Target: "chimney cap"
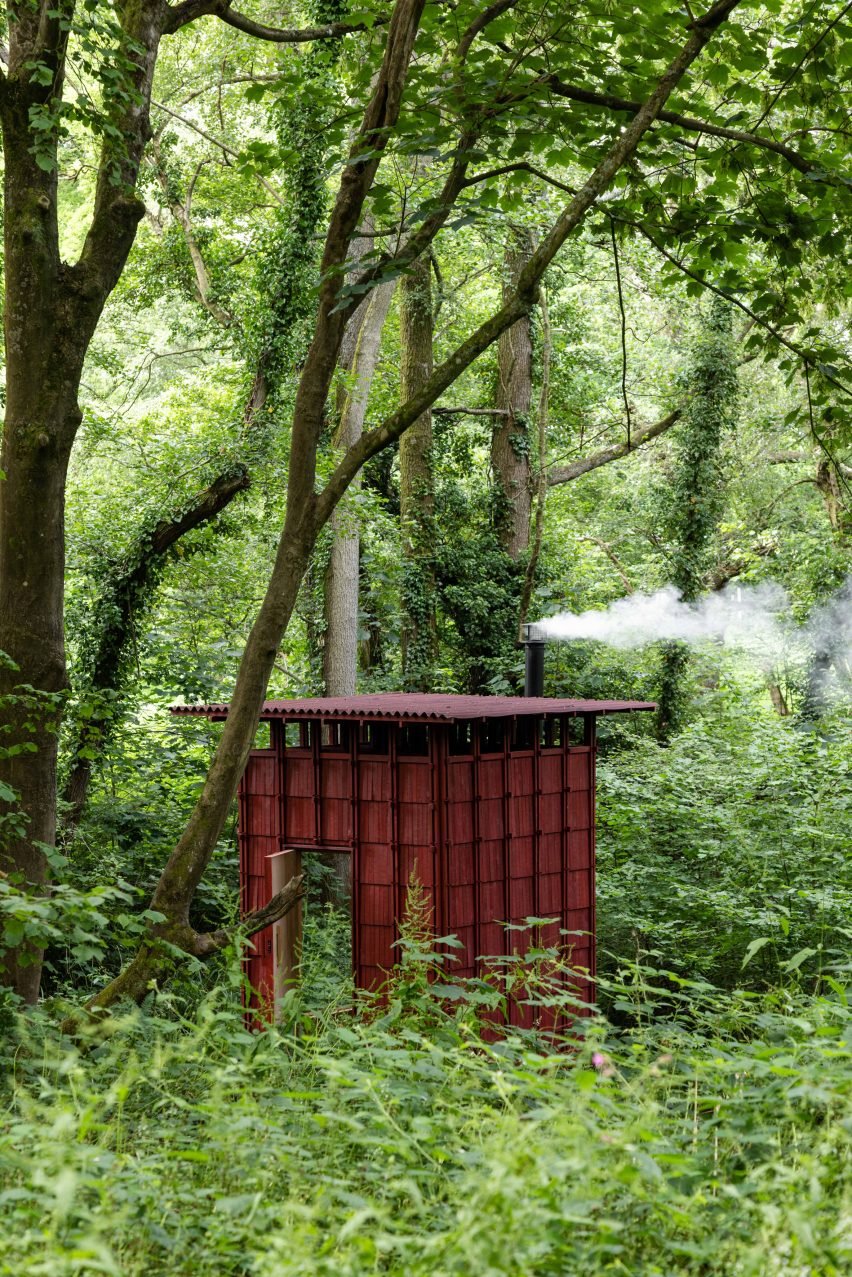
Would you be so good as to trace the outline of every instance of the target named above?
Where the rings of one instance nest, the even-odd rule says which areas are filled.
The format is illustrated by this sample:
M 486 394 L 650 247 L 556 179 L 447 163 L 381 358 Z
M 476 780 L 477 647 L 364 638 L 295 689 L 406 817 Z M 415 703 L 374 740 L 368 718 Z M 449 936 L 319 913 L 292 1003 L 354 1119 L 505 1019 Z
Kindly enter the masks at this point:
M 538 622 L 528 622 L 524 624 L 524 643 L 544 643 L 547 639 L 547 635 L 543 624 Z

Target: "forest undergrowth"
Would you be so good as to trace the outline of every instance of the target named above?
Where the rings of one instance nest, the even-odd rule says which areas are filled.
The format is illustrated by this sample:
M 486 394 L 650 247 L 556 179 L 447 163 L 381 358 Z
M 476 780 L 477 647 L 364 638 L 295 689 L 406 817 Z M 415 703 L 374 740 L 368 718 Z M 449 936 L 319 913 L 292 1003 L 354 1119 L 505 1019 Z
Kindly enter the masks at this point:
M 260 1035 L 245 1031 L 234 978 L 186 1016 L 166 997 L 154 1013 L 135 1012 L 70 1049 L 40 1017 L 30 1019 L 9 1062 L 0 1143 L 0 1200 L 6 1222 L 0 1271 L 5 1274 L 259 1274 L 560 1274 L 577 1272 L 649 1274 L 843 1274 L 852 1259 L 849 1138 L 852 1119 L 852 1016 L 841 982 L 829 976 L 816 997 L 793 980 L 770 992 L 723 991 L 638 964 L 625 964 L 604 985 L 623 1027 L 594 1015 L 564 1043 L 515 1030 L 494 1042 L 483 1040 L 477 1013 L 491 994 L 480 985 L 429 984 L 425 957 L 415 952 L 397 976 L 389 1003 L 294 1018 Z
M 212 987 L 190 972 L 139 1010 L 111 1019 L 72 1044 L 55 1029 L 57 1005 L 6 1023 L 0 1126 L 0 1206 L 5 1220 L 0 1273 L 270 1277 L 274 1274 L 477 1274 L 688 1274 L 697 1277 L 840 1277 L 852 1264 L 852 1014 L 848 1001 L 849 874 L 843 870 L 849 790 L 847 730 L 840 721 L 815 736 L 778 721 L 732 718 L 695 722 L 663 755 L 651 742 L 606 750 L 602 767 L 598 1007 L 561 1036 L 511 1029 L 495 1039 L 487 1018 L 509 985 L 546 1008 L 570 1009 L 570 995 L 554 976 L 552 953 L 536 951 L 483 981 L 453 982 L 451 946 L 433 946 L 412 926 L 402 946 L 402 963 L 384 1000 L 353 999 L 346 972 L 346 920 L 332 909 L 309 909 L 305 994 L 290 999 L 283 1024 L 258 1035 L 243 1024 L 238 954 L 223 960 Z

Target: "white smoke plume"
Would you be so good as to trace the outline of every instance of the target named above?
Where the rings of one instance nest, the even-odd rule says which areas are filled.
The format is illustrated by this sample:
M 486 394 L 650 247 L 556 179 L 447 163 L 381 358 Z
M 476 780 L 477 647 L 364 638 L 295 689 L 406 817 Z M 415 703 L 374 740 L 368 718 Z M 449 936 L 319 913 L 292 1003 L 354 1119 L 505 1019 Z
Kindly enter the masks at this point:
M 848 663 L 852 657 L 852 575 L 828 603 L 814 609 L 804 626 L 794 624 L 789 596 L 781 586 L 771 583 L 748 586 L 730 585 L 693 603 L 684 602 L 672 585 L 650 594 L 635 593 L 618 600 L 607 608 L 574 613 L 567 612 L 535 623 L 529 636 L 558 640 L 594 640 L 621 648 L 636 648 L 652 642 L 679 640 L 694 646 L 710 640 L 750 652 L 764 661 L 807 651 L 830 654 L 833 663 Z

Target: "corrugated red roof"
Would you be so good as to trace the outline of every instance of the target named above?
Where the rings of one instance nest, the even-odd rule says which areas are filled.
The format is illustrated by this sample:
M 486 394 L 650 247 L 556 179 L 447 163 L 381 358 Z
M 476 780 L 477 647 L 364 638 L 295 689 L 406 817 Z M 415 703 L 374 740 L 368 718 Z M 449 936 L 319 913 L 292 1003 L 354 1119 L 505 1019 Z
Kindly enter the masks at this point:
M 483 718 L 588 713 L 605 714 L 655 709 L 654 702 L 595 700 L 410 693 L 382 693 L 338 698 L 312 698 L 266 701 L 261 715 L 263 719 L 283 717 L 298 719 L 324 718 L 385 719 L 400 721 L 434 721 L 449 722 Z M 205 705 L 173 706 L 172 713 L 220 718 L 228 715 L 227 703 Z

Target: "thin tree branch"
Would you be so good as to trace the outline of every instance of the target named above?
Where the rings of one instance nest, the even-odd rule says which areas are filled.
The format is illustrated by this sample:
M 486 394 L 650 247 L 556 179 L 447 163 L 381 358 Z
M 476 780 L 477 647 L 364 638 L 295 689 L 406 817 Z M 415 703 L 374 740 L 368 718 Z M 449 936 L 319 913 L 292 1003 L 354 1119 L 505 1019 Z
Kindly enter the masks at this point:
M 222 77 L 217 81 L 206 84 L 190 93 L 185 97 L 181 98 L 178 104 L 183 108 L 204 94 L 213 91 L 220 93 L 223 88 L 245 83 L 251 84 L 264 83 L 274 83 L 281 80 L 281 74 L 267 73 L 269 74 L 245 74 Z
M 526 161 L 518 161 L 493 168 L 466 178 L 463 184 L 464 188 L 477 184 L 483 181 L 498 177 L 510 172 L 520 171 L 527 172 L 554 187 L 572 196 L 576 195 L 577 189 L 554 178 L 549 174 Z
M 548 476 L 548 486 L 553 487 L 569 482 L 600 467 L 625 457 L 637 449 L 670 429 L 682 417 L 684 409 L 679 407 L 662 419 L 634 433 L 631 443 L 623 442 L 616 444 L 566 465 L 552 468 Z
M 547 433 L 549 421 L 549 397 L 553 343 L 546 289 L 542 288 L 540 302 L 542 329 L 541 381 L 537 412 L 538 442 L 538 470 L 536 490 L 536 506 L 532 548 L 526 565 L 519 609 L 518 643 L 523 640 L 524 630 L 534 587 L 543 538 L 545 508 L 547 492 Z
M 498 417 L 508 416 L 508 410 L 504 409 L 486 408 L 470 408 L 462 406 L 457 406 L 447 407 L 441 406 L 432 408 L 433 415 L 457 415 Z
M 816 427 L 812 396 L 810 376 L 810 364 L 807 357 L 803 357 L 803 369 L 805 381 L 810 431 L 812 436 L 825 456 L 829 464 L 843 481 L 843 485 L 846 489 L 847 495 L 851 495 L 849 484 L 845 481 L 845 477 L 840 475 L 838 464 L 834 455 L 825 440 L 818 432 Z M 825 462 L 820 465 L 818 472 L 821 471 Z
M 812 164 L 792 148 L 773 139 L 751 132 L 713 124 L 706 121 L 667 110 L 661 110 L 657 118 L 663 122 L 675 125 L 689 131 L 730 140 L 768 150 L 781 156 L 800 172 L 808 174 L 817 170 L 819 166 Z M 621 98 L 616 95 L 588 90 L 578 86 L 568 84 L 553 75 L 546 82 L 553 93 L 567 99 L 617 112 L 634 113 L 640 108 L 641 103 Z
M 852 9 L 852 4 L 846 4 L 825 27 L 817 38 L 808 48 L 778 88 L 761 114 L 754 127 L 758 127 L 767 117 L 782 94 L 796 76 L 803 65 L 831 31 Z
M 617 292 L 620 316 L 620 332 L 622 357 L 621 380 L 621 387 L 626 416 L 627 432 L 626 442 L 628 452 L 631 447 L 631 413 L 627 388 L 627 354 L 626 331 L 626 317 L 623 294 L 618 249 L 614 222 L 610 219 L 611 237 L 616 278 Z
M 635 592 L 635 587 L 622 563 L 611 544 L 598 537 L 591 535 L 579 536 L 578 541 L 596 545 L 613 565 L 628 595 Z
M 239 935 L 251 937 L 286 916 L 306 896 L 305 879 L 303 873 L 293 877 L 264 907 L 245 916 L 238 925 L 205 933 L 195 933 L 192 943 L 191 953 L 198 958 L 205 958 L 227 947 Z
M 489 6 L 468 26 L 459 43 L 456 54 L 457 59 L 461 64 L 465 61 L 474 40 L 490 23 L 509 9 L 515 6 L 518 0 L 497 0 Z
M 645 225 L 607 211 L 607 215 L 635 228 L 656 248 L 658 252 L 685 275 L 698 283 L 704 288 L 737 307 L 759 326 L 767 332 L 781 345 L 799 357 L 809 367 L 818 367 L 822 376 L 845 395 L 852 398 L 852 390 L 827 370 L 824 365 L 819 365 L 814 355 L 786 338 L 781 331 L 759 316 L 746 304 L 729 291 L 715 285 L 688 267 L 659 243 Z
M 151 105 L 164 112 L 215 146 L 230 158 L 239 159 L 240 153 L 193 122 L 189 120 L 164 104 L 152 99 Z M 286 201 L 260 173 L 253 171 L 253 175 L 281 207 L 287 207 Z
M 163 27 L 163 34 L 172 34 L 204 16 L 214 16 L 233 28 L 259 39 L 276 43 L 296 44 L 328 39 L 337 39 L 344 35 L 368 29 L 368 25 L 384 25 L 388 22 L 388 17 L 379 17 L 371 24 L 364 22 L 333 22 L 314 27 L 285 29 L 266 26 L 232 9 L 229 0 L 184 0 L 179 5 L 167 6 L 167 14 Z
M 168 176 L 163 165 L 159 138 L 154 138 L 151 145 L 155 171 L 166 201 L 175 219 L 182 229 L 187 250 L 195 276 L 195 296 L 202 308 L 224 327 L 229 327 L 233 321 L 233 317 L 227 309 L 210 300 L 211 281 L 209 272 L 195 236 L 191 218 L 192 200 L 197 179 L 206 160 L 198 163 L 187 189 L 184 202 L 173 194 Z

